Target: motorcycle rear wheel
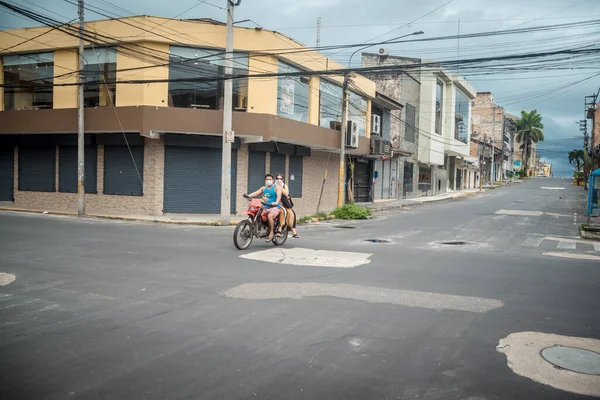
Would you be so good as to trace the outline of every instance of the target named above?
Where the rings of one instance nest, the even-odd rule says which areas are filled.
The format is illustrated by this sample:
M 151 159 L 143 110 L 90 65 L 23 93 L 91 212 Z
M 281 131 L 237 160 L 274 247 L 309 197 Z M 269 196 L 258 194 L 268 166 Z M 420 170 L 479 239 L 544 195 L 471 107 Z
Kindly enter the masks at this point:
M 239 250 L 244 250 L 248 248 L 252 242 L 254 236 L 253 227 L 249 220 L 243 220 L 238 223 L 234 231 L 233 239 L 235 247 Z
M 275 235 L 272 242 L 273 242 L 274 245 L 279 246 L 283 245 L 287 240 L 288 236 L 288 227 L 286 226 L 284 227 L 283 227 L 281 236 L 279 236 Z

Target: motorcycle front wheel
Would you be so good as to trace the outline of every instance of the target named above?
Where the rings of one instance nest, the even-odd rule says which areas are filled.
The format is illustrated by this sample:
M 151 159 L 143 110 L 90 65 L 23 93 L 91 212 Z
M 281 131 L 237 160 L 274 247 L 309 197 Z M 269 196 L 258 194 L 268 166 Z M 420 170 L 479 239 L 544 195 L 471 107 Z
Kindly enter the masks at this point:
M 234 231 L 233 239 L 235 247 L 239 250 L 244 250 L 248 248 L 252 242 L 253 238 L 253 227 L 249 220 L 243 220 L 238 223 Z

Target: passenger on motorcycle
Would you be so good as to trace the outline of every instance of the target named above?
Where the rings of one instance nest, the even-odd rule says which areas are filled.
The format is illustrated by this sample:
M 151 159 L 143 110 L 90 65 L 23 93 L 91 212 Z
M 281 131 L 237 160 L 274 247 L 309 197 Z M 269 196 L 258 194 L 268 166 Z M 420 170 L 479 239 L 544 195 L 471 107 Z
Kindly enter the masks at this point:
M 266 242 L 272 241 L 274 236 L 274 231 L 275 219 L 280 215 L 280 204 L 282 193 L 281 187 L 274 185 L 274 180 L 272 174 L 265 174 L 265 186 L 248 195 L 254 198 L 262 194 L 263 200 L 265 204 L 262 213 L 262 217 L 263 221 L 268 220 L 269 228 L 270 229 L 268 237 L 266 238 Z

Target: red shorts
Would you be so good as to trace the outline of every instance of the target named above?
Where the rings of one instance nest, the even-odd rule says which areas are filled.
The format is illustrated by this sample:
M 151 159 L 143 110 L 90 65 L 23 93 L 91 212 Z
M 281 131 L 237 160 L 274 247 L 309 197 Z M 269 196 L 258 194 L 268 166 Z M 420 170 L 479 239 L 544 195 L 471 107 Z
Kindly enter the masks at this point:
M 264 208 L 261 215 L 263 220 L 263 221 L 267 221 L 268 217 L 268 215 L 271 215 L 273 218 L 274 220 L 280 213 L 280 208 L 278 207 L 273 207 L 269 208 Z

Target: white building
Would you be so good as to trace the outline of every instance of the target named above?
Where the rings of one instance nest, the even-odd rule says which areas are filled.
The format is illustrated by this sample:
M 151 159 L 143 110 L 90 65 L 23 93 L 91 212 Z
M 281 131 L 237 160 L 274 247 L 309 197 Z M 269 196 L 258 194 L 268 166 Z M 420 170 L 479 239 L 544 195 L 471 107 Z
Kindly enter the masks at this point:
M 471 110 L 471 102 L 476 96 L 476 92 L 464 78 L 454 75 L 439 67 L 421 68 L 421 106 L 419 116 L 420 135 L 419 140 L 419 159 L 420 163 L 419 186 L 429 185 L 431 194 L 437 194 L 469 187 L 468 168 L 465 159 L 469 157 L 470 150 Z

